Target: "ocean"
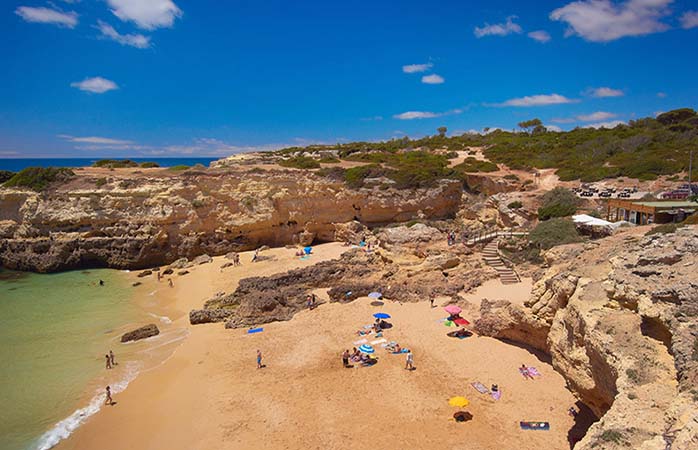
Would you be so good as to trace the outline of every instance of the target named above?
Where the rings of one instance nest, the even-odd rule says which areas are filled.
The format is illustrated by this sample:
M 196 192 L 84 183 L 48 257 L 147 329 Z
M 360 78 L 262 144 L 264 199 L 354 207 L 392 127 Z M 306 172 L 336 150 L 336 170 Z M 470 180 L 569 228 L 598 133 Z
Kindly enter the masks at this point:
M 154 343 L 119 344 L 121 333 L 145 323 L 153 322 L 162 327 L 167 318 L 148 314 L 142 306 L 133 301 L 134 291 L 124 273 L 114 270 L 100 269 L 52 274 L 21 273 L 0 270 L 0 387 L 0 448 L 4 450 L 48 449 L 64 438 L 103 406 L 105 385 L 110 384 L 115 395 L 122 391 L 144 366 L 144 358 L 138 355 Z M 110 350 L 114 351 L 118 365 L 115 370 L 105 370 L 105 354 Z M 99 286 L 99 279 L 105 281 L 104 286 Z
M 48 158 L 44 159 L 36 158 L 0 158 L 0 170 L 7 170 L 13 172 L 17 172 L 28 167 L 85 167 L 93 165 L 97 160 L 105 158 Z M 156 162 L 162 167 L 170 167 L 178 165 L 183 165 L 192 166 L 196 164 L 201 164 L 208 167 L 210 163 L 221 158 L 211 158 L 193 157 L 191 158 L 108 158 L 111 159 L 129 159 L 138 162 Z

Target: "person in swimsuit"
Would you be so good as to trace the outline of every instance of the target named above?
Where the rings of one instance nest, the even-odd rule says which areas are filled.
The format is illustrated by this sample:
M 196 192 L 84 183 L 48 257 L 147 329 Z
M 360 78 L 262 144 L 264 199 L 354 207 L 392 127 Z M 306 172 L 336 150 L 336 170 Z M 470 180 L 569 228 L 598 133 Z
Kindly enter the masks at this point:
M 172 279 L 170 279 L 172 278 L 168 279 L 168 283 L 169 287 L 173 287 L 174 285 Z
M 347 348 L 343 353 L 342 356 L 342 360 L 344 368 L 349 366 L 349 352 Z
M 107 354 L 105 355 L 106 363 L 106 369 L 110 369 L 112 368 L 111 361 L 109 354 Z
M 408 370 L 412 370 L 414 369 L 413 362 L 413 356 L 412 352 L 408 350 L 407 353 L 406 360 L 406 364 L 405 369 Z
M 110 405 L 110 406 L 114 404 L 111 394 L 110 386 L 107 386 L 106 388 L 106 392 L 105 405 Z
M 257 350 L 257 368 L 260 369 L 262 368 L 262 354 L 260 350 Z
M 116 365 L 115 361 L 115 357 L 113 352 L 111 349 L 109 352 L 109 360 L 112 367 L 113 367 Z

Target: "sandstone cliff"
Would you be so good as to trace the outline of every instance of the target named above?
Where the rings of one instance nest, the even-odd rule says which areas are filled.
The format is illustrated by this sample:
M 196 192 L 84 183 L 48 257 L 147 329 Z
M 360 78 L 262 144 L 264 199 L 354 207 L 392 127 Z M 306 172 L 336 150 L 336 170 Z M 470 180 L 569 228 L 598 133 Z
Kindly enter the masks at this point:
M 627 233 L 593 243 L 558 247 L 545 254 L 550 267 L 535 286 L 530 299 L 522 308 L 503 301 L 483 302 L 480 319 L 475 324 L 480 333 L 528 344 L 549 354 L 556 369 L 565 376 L 571 389 L 600 417 L 576 448 L 589 449 L 593 448 L 680 449 L 698 448 L 698 348 L 698 231 L 697 227 L 686 227 L 673 234 L 642 237 Z
M 234 250 L 247 250 L 263 245 L 277 246 L 286 244 L 334 240 L 336 225 L 354 220 L 370 226 L 421 218 L 431 219 L 455 217 L 464 191 L 458 181 L 442 181 L 432 189 L 402 190 L 377 188 L 349 189 L 343 184 L 305 172 L 289 170 L 253 170 L 210 169 L 178 174 L 165 170 L 134 171 L 122 170 L 112 171 L 85 169 L 68 183 L 42 193 L 0 188 L 0 265 L 9 268 L 44 272 L 86 267 L 142 268 L 169 263 L 181 257 L 192 257 L 203 253 L 218 255 Z

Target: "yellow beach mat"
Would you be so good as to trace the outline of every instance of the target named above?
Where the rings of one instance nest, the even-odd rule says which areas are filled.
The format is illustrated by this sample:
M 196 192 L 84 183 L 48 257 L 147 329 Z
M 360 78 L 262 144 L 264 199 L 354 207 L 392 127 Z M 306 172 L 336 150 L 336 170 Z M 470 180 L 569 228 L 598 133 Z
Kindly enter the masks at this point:
M 464 397 L 460 396 L 456 396 L 449 399 L 449 402 L 448 400 L 450 406 L 459 407 L 465 407 L 469 405 L 469 401 Z

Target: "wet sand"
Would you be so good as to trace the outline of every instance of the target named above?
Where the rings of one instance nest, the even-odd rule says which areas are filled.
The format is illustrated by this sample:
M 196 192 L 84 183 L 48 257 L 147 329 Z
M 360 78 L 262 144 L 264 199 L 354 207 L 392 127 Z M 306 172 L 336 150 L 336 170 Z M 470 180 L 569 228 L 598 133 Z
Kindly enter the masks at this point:
M 461 340 L 445 336 L 451 330 L 439 321 L 446 315 L 441 308 L 430 308 L 428 302 L 412 304 L 386 300 L 383 307 L 374 307 L 366 297 L 349 304 L 323 304 L 315 310 L 299 312 L 291 321 L 266 324 L 262 333 L 247 335 L 245 330 L 225 330 L 222 324 L 189 326 L 187 314 L 218 291 L 232 292 L 239 279 L 254 275 L 267 275 L 337 257 L 346 249 L 339 244 L 327 244 L 315 247 L 313 258 L 301 262 L 290 249 L 274 249 L 261 253 L 277 259 L 251 264 L 249 252 L 242 255 L 243 266 L 219 270 L 224 258 L 195 268 L 188 275 L 174 278 L 176 286 L 171 289 L 151 278 L 136 288 L 145 295 L 157 288 L 157 308 L 168 308 L 173 329 L 189 329 L 189 333 L 165 362 L 139 375 L 124 392 L 115 396 L 116 406 L 104 408 L 56 448 L 63 449 L 212 449 L 283 448 L 300 449 L 405 448 L 474 449 L 531 448 L 568 449 L 567 434 L 574 422 L 565 412 L 575 401 L 561 376 L 528 350 L 493 339 L 475 336 Z M 343 369 L 339 355 L 359 339 L 355 331 L 372 321 L 372 314 L 378 310 L 391 314 L 394 327 L 385 331 L 385 337 L 413 350 L 416 370 L 404 370 L 405 355 L 393 355 L 376 345 L 379 361 L 374 367 Z M 462 394 L 472 402 L 467 409 L 475 418 L 467 423 L 457 423 L 450 417 L 459 409 L 448 406 L 447 398 Z M 499 401 L 478 393 L 469 384 L 477 380 L 488 386 L 496 382 L 503 392 Z M 550 421 L 551 431 L 521 431 L 518 424 L 519 420 Z M 533 381 L 523 379 L 516 368 L 523 363 L 537 367 L 543 376 Z M 263 350 L 265 369 L 256 369 L 255 350 Z

